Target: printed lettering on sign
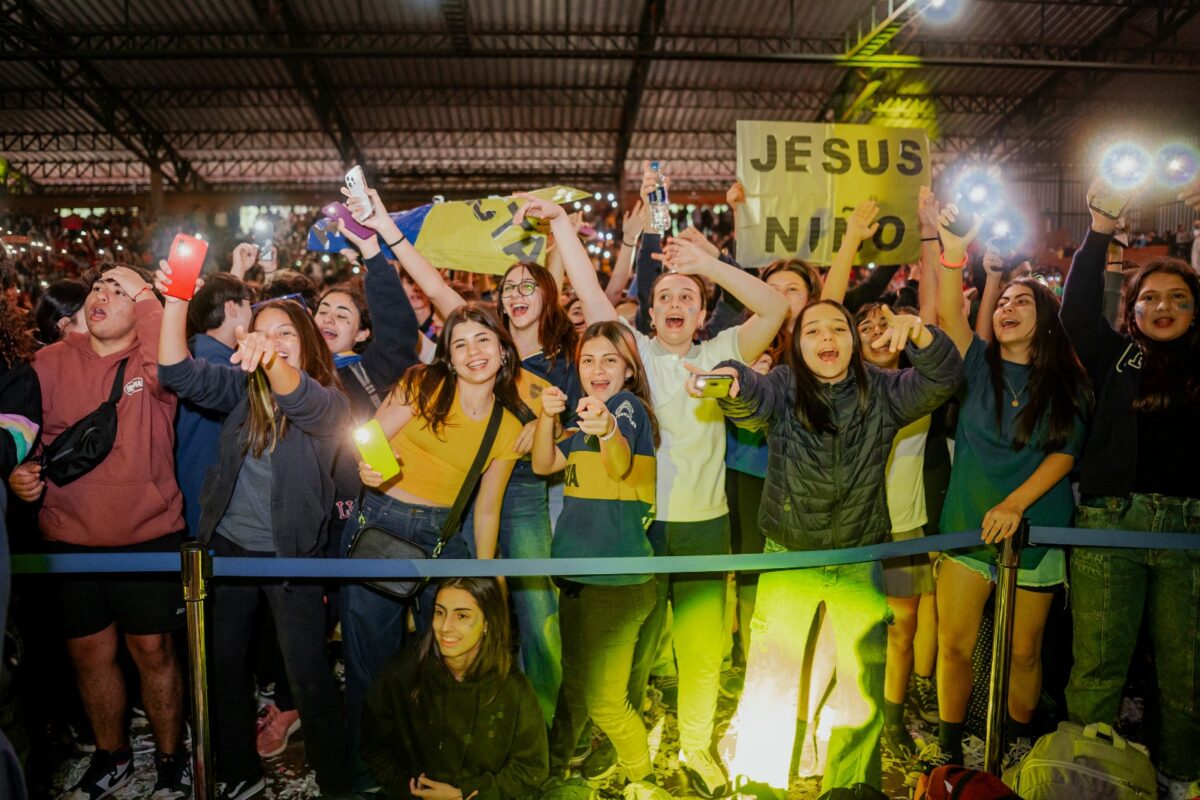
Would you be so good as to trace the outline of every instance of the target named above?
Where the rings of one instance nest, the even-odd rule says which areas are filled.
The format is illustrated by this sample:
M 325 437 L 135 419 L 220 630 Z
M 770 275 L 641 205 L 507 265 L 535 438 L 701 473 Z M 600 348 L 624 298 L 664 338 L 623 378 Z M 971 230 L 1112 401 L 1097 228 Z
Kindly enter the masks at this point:
M 737 215 L 740 264 L 758 267 L 778 258 L 797 257 L 816 264 L 829 264 L 843 241 L 848 219 L 857 204 L 872 199 L 880 204 L 879 229 L 861 248 L 855 263 L 895 264 L 918 260 L 920 244 L 917 204 L 919 187 L 931 183 L 928 140 L 924 131 L 867 125 L 741 121 L 737 123 L 738 178 L 746 192 L 745 212 Z

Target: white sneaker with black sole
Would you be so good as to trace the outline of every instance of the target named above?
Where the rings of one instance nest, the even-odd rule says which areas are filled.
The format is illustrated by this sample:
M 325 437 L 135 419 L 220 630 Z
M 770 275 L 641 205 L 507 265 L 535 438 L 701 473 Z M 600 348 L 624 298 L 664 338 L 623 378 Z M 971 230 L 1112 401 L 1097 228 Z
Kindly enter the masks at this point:
M 89 765 L 80 780 L 62 796 L 62 800 L 101 800 L 110 796 L 132 782 L 134 773 L 133 753 L 126 748 L 125 753 L 117 754 L 99 749 L 91 755 Z
M 266 779 L 262 774 L 231 784 L 219 783 L 217 787 L 217 800 L 248 800 L 263 791 L 266 787 Z
M 722 767 L 706 749 L 699 751 L 686 751 L 681 753 L 680 763 L 691 779 L 691 786 L 702 796 L 708 798 L 715 798 L 724 795 L 727 789 L 728 780 Z

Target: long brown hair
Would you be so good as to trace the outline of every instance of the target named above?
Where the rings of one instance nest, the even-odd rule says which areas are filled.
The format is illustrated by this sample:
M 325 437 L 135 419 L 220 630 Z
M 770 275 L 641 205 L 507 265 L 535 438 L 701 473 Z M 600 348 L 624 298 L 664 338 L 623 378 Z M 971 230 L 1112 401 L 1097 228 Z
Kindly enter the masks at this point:
M 455 327 L 466 322 L 475 322 L 490 330 L 497 336 L 501 347 L 502 363 L 494 381 L 493 392 L 497 402 L 519 419 L 523 419 L 531 413 L 519 397 L 516 380 L 520 367 L 520 360 L 513 342 L 491 308 L 478 302 L 470 302 L 458 307 L 448 315 L 437 340 L 434 360 L 430 364 L 410 366 L 394 390 L 400 399 L 428 424 L 435 434 L 441 433 L 452 410 L 457 391 L 457 380 L 453 371 L 450 348 Z
M 243 453 L 259 458 L 265 453 L 271 453 L 280 439 L 287 434 L 288 420 L 281 412 L 261 367 L 248 375 L 248 414 L 242 429 Z M 301 369 L 322 386 L 340 386 L 332 356 L 313 319 L 301 304 L 290 300 L 270 300 L 255 308 L 251 323 L 251 330 L 263 311 L 273 309 L 282 311 L 296 330 L 301 350 Z
M 842 304 L 831 300 L 817 300 L 807 304 L 794 321 L 791 337 L 792 343 L 787 353 L 786 362 L 793 371 L 796 395 L 796 415 L 803 427 L 810 432 L 836 434 L 838 429 L 834 417 L 834 410 L 827 401 L 822 381 L 814 374 L 804 360 L 799 343 L 800 338 L 797 334 L 808 310 L 820 305 L 828 305 L 839 311 L 844 317 L 851 334 L 852 344 L 848 373 L 854 376 L 856 383 L 858 413 L 866 414 L 870 399 L 867 373 L 861 353 L 861 340 L 852 316 Z
M 508 605 L 496 579 L 489 577 L 454 577 L 437 580 L 437 589 L 456 588 L 468 592 L 480 608 L 486 628 L 477 656 L 468 669 L 465 678 L 476 679 L 494 676 L 497 692 L 511 671 L 512 661 Z M 410 694 L 413 704 L 419 703 L 422 694 L 430 688 L 430 678 L 437 674 L 449 675 L 436 640 L 432 624 L 420 640 L 417 659 L 417 678 Z
M 524 268 L 536 283 L 542 297 L 542 309 L 538 323 L 538 339 L 545 357 L 552 362 L 560 356 L 569 357 L 575 353 L 577 336 L 573 325 L 559 299 L 559 291 L 553 276 L 549 270 L 535 262 L 521 261 L 512 265 L 501 278 L 497 292 L 497 313 L 506 331 L 512 323 L 506 311 L 500 292 L 509 275 L 517 269 Z
M 1182 402 L 1189 405 L 1200 403 L 1200 377 L 1192 367 L 1193 359 L 1181 357 L 1180 343 L 1187 351 L 1194 352 L 1200 345 L 1200 326 L 1195 322 L 1200 315 L 1197 305 L 1200 300 L 1200 279 L 1185 261 L 1172 258 L 1159 258 L 1151 261 L 1141 268 L 1126 285 L 1123 313 L 1125 333 L 1132 337 L 1142 352 L 1143 362 L 1138 383 L 1138 393 L 1132 407 L 1137 412 L 1157 412 L 1171 407 L 1172 403 Z M 1143 284 L 1148 277 L 1156 272 L 1175 275 L 1182 279 L 1192 295 L 1194 317 L 1192 326 L 1175 341 L 1161 342 L 1150 339 L 1141 332 L 1136 320 L 1136 304 Z
M 584 332 L 575 351 L 575 363 L 579 365 L 583 346 L 589 341 L 596 338 L 602 338 L 612 344 L 633 373 L 624 383 L 623 388 L 636 396 L 642 403 L 650 419 L 654 445 L 657 450 L 661 442 L 657 417 L 654 412 L 646 370 L 641 360 L 634 337 L 628 326 L 616 321 L 603 321 L 591 324 Z
M 1044 433 L 1035 445 L 1044 452 L 1049 453 L 1061 449 L 1069 440 L 1074 430 L 1076 416 L 1086 417 L 1091 403 L 1091 389 L 1090 382 L 1072 347 L 1059 318 L 1060 301 L 1051 290 L 1034 278 L 1020 278 L 1007 285 L 1000 296 L 1016 287 L 1028 287 L 1033 294 L 1036 317 L 1030 349 L 1030 374 L 1027 386 L 1029 401 L 1016 416 L 1012 444 L 1014 450 L 1020 450 L 1030 443 L 1040 422 L 1045 419 Z M 998 430 L 1002 421 L 1002 411 L 1008 389 L 1005 381 L 998 337 L 994 335 L 986 350 Z

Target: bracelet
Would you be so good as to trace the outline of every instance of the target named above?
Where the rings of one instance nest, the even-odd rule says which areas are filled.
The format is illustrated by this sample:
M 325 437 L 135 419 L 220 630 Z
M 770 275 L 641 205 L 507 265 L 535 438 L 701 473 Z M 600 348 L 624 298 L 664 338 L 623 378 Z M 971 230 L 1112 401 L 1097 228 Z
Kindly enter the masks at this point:
M 1116 265 L 1123 266 L 1125 262 L 1121 261 L 1109 261 L 1105 263 L 1107 264 L 1105 265 Z
M 598 437 L 599 441 L 603 442 L 607 441 L 611 439 L 615 436 L 617 432 L 619 427 L 614 418 L 613 423 L 611 431 L 604 435 Z
M 626 242 L 622 237 L 622 244 L 625 246 L 630 247 L 632 248 L 637 246 L 637 242 L 632 243 Z
M 963 269 L 967 263 L 968 259 L 967 254 L 964 254 L 963 259 L 960 263 L 953 264 L 946 262 L 944 253 L 939 256 L 939 259 L 943 267 L 949 269 Z
M 922 237 L 920 241 L 923 242 L 940 242 L 940 236 L 933 236 L 931 237 Z
M 400 238 L 394 242 L 385 242 L 389 249 L 393 249 L 407 240 L 407 238 L 401 231 Z

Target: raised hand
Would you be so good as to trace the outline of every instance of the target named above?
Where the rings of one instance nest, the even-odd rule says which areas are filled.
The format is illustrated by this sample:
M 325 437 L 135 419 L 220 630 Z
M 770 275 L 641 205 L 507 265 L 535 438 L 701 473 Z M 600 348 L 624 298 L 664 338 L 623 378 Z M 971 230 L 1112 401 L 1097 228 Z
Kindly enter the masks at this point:
M 245 275 L 258 259 L 259 249 L 257 245 L 250 243 L 242 243 L 233 248 L 230 273 L 242 280 Z
M 372 215 L 360 223 L 365 226 L 379 232 L 392 223 L 386 208 L 382 202 L 378 193 L 375 189 L 367 189 L 367 194 L 373 208 Z M 344 203 L 356 220 L 365 209 L 365 205 L 361 198 L 351 194 L 349 188 L 343 186 L 341 190 L 346 199 Z
M 941 207 L 938 217 L 938 232 L 943 244 L 945 260 L 952 263 L 960 261 L 964 258 L 968 247 L 977 235 L 982 225 L 983 219 L 978 213 L 973 214 L 972 226 L 968 232 L 961 236 L 952 232 L 948 227 L 958 218 L 959 210 L 956 205 L 951 203 Z
M 610 433 L 611 427 L 615 425 L 615 421 L 604 402 L 597 398 L 585 395 L 579 402 L 576 410 L 579 429 L 586 434 L 602 437 Z
M 983 266 L 987 274 L 999 276 L 1003 272 L 1004 266 L 1004 260 L 1000 254 L 990 247 L 988 247 L 983 258 Z
M 879 204 L 871 199 L 856 206 L 848 221 L 845 237 L 854 241 L 863 242 L 875 235 L 879 227 L 879 223 L 875 221 L 879 214 Z
M 622 243 L 634 242 L 632 246 L 636 245 L 638 237 L 644 232 L 647 225 L 648 207 L 640 198 L 634 206 L 625 212 L 622 219 Z
M 660 261 L 668 270 L 683 274 L 696 275 L 703 274 L 706 270 L 715 261 L 715 257 L 710 255 L 706 247 L 689 238 L 677 236 L 667 240 L 662 253 L 654 253 L 651 257 L 655 260 Z
M 726 195 L 727 205 L 734 206 L 744 203 L 746 199 L 744 186 L 739 181 L 735 181 L 728 189 Z
M 674 238 L 686 241 L 696 245 L 713 258 L 718 258 L 720 254 L 719 250 L 700 230 L 690 227 L 680 231 Z
M 936 196 L 930 187 L 922 186 L 919 191 L 918 202 L 918 214 L 920 225 L 920 230 L 922 238 L 932 237 L 938 235 L 938 217 L 940 209 Z
M 515 193 L 513 196 L 527 201 L 514 215 L 513 224 L 520 227 L 527 218 L 545 220 L 549 222 L 562 218 L 568 218 L 562 207 L 550 201 L 539 198 L 527 193 Z
M 170 266 L 166 260 L 160 260 L 159 267 L 155 272 L 154 277 L 154 287 L 163 295 L 166 302 L 171 304 L 189 302 L 166 294 L 167 289 L 172 283 L 171 275 L 172 271 Z M 195 291 L 199 291 L 203 287 L 204 283 L 203 278 L 197 277 L 195 284 Z
M 727 375 L 733 378 L 728 397 L 733 398 L 738 396 L 740 389 L 739 376 L 737 370 L 732 367 L 722 367 L 706 370 L 700 368 L 690 362 L 684 362 L 685 368 L 691 373 L 685 384 L 685 388 L 689 395 L 698 398 L 703 397 L 702 390 L 696 383 L 697 377 L 703 375 Z
M 899 353 L 911 339 L 915 344 L 924 331 L 924 324 L 918 316 L 903 314 L 899 315 L 895 314 L 886 306 L 881 306 L 881 312 L 887 324 L 887 330 L 870 344 L 874 349 L 886 345 L 891 353 Z
M 264 333 L 253 331 L 248 333 L 242 326 L 236 326 L 234 335 L 239 345 L 230 359 L 232 364 L 239 365 L 245 372 L 252 372 L 261 365 L 265 369 L 269 369 L 277 355 L 274 344 Z

